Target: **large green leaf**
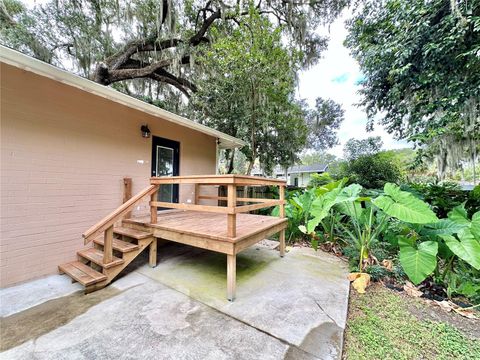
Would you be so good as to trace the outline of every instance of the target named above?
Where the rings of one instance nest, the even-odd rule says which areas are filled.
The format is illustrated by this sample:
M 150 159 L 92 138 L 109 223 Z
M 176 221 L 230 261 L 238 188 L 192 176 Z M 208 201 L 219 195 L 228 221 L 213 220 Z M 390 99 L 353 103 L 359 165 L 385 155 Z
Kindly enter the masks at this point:
M 465 210 L 464 205 L 464 203 L 453 208 L 447 215 L 450 220 L 455 222 L 459 224 L 464 224 L 462 225 L 468 226 L 470 225 L 470 221 L 468 219 L 467 211 Z
M 345 215 L 347 215 L 353 218 L 357 218 L 361 216 L 364 210 L 359 202 L 343 202 L 335 205 L 335 209 L 339 211 L 341 213 Z
M 433 223 L 439 220 L 427 204 L 410 193 L 405 191 L 401 191 L 399 187 L 395 184 L 387 183 L 384 187 L 384 191 L 386 195 L 380 196 L 375 199 L 373 203 L 387 214 L 400 220 L 411 223 L 424 224 Z
M 438 243 L 434 241 L 426 241 L 419 244 L 417 248 L 412 247 L 408 241 L 403 238 L 399 238 L 400 252 L 399 259 L 403 269 L 411 281 L 415 284 L 419 284 L 428 276 L 433 272 L 437 265 L 437 260 L 436 256 L 438 251 Z
M 455 222 L 449 219 L 443 219 L 431 224 L 427 224 L 419 231 L 423 235 L 450 235 L 454 234 L 458 232 L 466 226 Z
M 454 236 L 448 235 L 441 235 L 442 238 L 453 253 L 476 269 L 480 271 L 480 243 L 474 237 L 472 233 L 469 228 L 463 228 L 457 235 L 460 240 L 459 242 Z
M 480 211 L 477 212 L 472 215 L 471 227 L 470 228 L 472 233 L 476 240 L 480 241 Z

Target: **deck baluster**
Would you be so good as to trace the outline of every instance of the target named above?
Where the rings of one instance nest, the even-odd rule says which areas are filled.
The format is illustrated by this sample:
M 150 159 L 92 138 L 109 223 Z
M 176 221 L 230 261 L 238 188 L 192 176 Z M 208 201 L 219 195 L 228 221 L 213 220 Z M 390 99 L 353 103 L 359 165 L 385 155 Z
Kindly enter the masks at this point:
M 104 231 L 104 248 L 103 253 L 104 251 L 103 258 L 103 263 L 106 264 L 112 262 L 113 258 L 113 229 L 114 231 L 113 225 L 112 225 Z

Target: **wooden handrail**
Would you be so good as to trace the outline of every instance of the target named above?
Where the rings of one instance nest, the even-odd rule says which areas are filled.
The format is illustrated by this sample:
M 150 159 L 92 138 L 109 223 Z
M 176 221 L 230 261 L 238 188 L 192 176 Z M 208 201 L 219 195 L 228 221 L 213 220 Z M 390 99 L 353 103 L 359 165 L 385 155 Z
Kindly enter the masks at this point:
M 152 177 L 150 180 L 152 184 L 162 185 L 163 184 L 192 184 L 215 185 L 223 185 L 234 184 L 238 186 L 267 186 L 271 185 L 276 186 L 285 186 L 285 180 L 271 179 L 262 177 L 242 175 L 232 174 L 226 175 L 196 175 L 182 176 L 160 177 Z
M 133 209 L 135 205 L 145 197 L 150 195 L 154 193 L 158 190 L 158 185 L 150 185 L 127 201 L 90 228 L 82 234 L 85 244 L 92 240 L 96 236 L 100 233 L 106 230 L 110 227 L 123 216 Z

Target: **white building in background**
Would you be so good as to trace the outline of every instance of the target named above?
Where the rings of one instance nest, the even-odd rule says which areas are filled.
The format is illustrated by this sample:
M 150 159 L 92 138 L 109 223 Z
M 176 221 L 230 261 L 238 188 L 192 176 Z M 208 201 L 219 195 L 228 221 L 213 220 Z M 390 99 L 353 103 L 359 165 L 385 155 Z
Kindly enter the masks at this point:
M 289 186 L 305 187 L 309 184 L 312 174 L 321 174 L 327 171 L 329 165 L 321 164 L 314 164 L 312 165 L 299 165 L 293 166 L 287 169 L 287 171 L 279 166 L 275 167 L 274 171 L 272 176 L 279 179 L 286 179 Z M 252 176 L 267 176 L 261 168 L 255 167 L 252 171 Z

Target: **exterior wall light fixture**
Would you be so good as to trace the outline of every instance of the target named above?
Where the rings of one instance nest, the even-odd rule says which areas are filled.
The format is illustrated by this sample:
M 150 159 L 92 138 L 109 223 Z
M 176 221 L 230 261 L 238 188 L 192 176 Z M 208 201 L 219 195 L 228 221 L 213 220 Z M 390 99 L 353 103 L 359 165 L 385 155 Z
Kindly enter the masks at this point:
M 141 126 L 141 133 L 143 138 L 149 138 L 151 133 L 150 129 L 149 129 L 147 124 Z

